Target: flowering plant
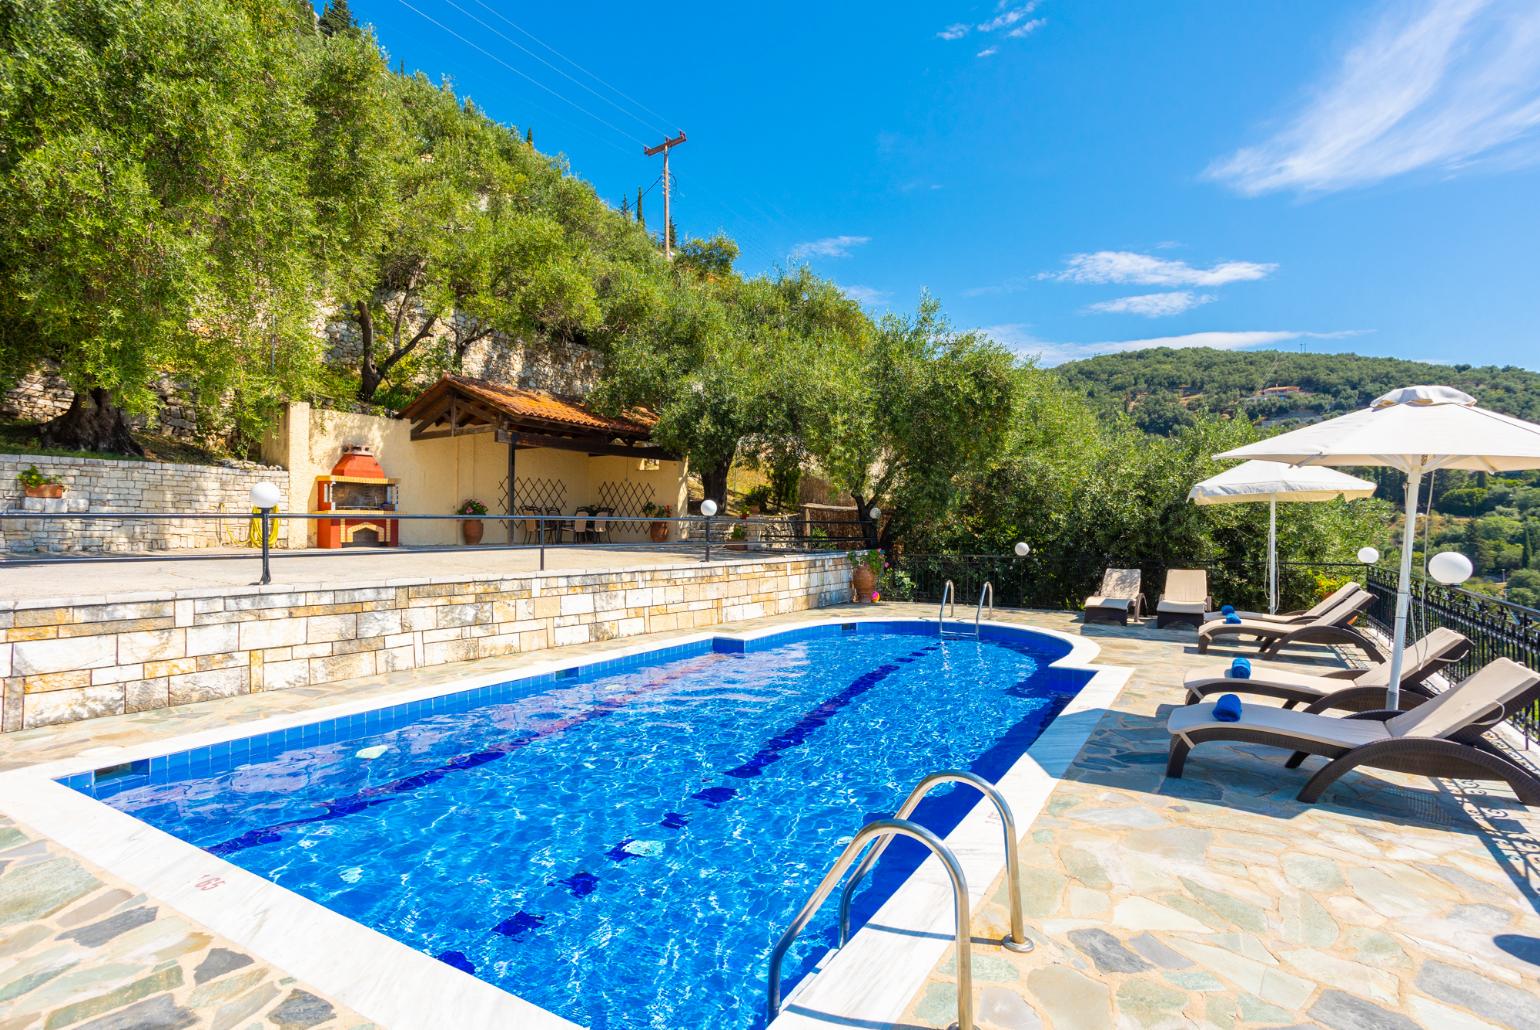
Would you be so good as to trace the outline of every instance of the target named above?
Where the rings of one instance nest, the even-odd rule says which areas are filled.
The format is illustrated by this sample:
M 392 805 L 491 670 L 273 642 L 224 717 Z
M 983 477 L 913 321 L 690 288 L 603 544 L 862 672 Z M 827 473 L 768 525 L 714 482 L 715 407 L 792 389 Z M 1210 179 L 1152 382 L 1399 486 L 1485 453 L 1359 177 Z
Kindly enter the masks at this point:
M 461 516 L 486 515 L 488 512 L 486 505 L 479 501 L 474 499 L 467 499 L 457 508 L 455 513 Z
M 667 518 L 671 516 L 671 506 L 667 505 L 660 505 L 648 500 L 641 506 L 641 513 L 643 517 L 652 518 Z

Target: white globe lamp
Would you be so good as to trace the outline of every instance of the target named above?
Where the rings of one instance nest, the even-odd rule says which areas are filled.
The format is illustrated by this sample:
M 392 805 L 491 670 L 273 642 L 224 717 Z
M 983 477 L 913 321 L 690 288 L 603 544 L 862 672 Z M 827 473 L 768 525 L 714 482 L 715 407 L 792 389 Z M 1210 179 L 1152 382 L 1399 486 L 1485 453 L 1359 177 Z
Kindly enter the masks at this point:
M 253 485 L 250 491 L 250 497 L 253 507 L 260 509 L 271 509 L 277 507 L 282 496 L 278 486 L 270 482 L 263 482 Z
M 1470 560 L 1462 554 L 1452 551 L 1437 553 L 1429 560 L 1427 568 L 1430 575 L 1442 585 L 1455 585 L 1465 582 L 1473 573 L 1473 566 Z
M 715 501 L 710 499 L 705 499 L 700 506 L 700 511 L 703 516 L 710 517 L 714 516 L 718 512 L 718 507 Z
M 874 505 L 870 508 L 869 513 L 870 518 L 874 521 L 880 520 L 882 513 L 880 507 Z
M 1367 565 L 1372 565 L 1377 563 L 1380 558 L 1380 552 L 1375 548 L 1371 546 L 1367 546 L 1360 549 L 1357 553 L 1357 558 L 1360 563 Z
M 1014 546 L 1014 552 L 1017 557 L 1026 557 L 1030 552 L 1030 546 L 1024 541 L 1019 541 Z

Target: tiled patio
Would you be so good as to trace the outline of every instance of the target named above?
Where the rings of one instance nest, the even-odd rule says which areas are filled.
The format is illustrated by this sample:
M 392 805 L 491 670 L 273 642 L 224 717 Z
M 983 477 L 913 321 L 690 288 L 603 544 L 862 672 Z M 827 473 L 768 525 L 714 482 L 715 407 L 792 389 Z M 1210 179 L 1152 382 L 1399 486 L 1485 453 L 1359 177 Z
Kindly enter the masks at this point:
M 992 944 L 1006 925 L 1003 881 L 976 917 L 974 964 L 981 1030 L 1026 1028 L 1327 1026 L 1336 1029 L 1540 1027 L 1540 817 L 1476 788 L 1375 774 L 1350 776 L 1319 806 L 1300 806 L 1291 799 L 1309 772 L 1282 769 L 1282 754 L 1261 748 L 1206 745 L 1193 754 L 1184 780 L 1166 781 L 1162 709 L 1180 701 L 1183 672 L 1220 663 L 1223 657 L 1195 655 L 1190 632 L 1082 626 L 1069 614 L 1000 612 L 997 618 L 1091 636 L 1102 649 L 1097 662 L 1136 670 L 1039 817 L 1022 829 L 1023 883 L 1034 953 L 1015 956 Z M 163 1026 L 354 1026 L 358 1018 L 179 915 L 14 824 L 0 823 L 0 1029 Z M 0 769 L 77 754 L 85 748 L 136 743 L 498 669 L 515 669 L 531 660 L 601 653 L 620 645 L 608 643 L 279 692 L 7 734 Z M 911 1002 L 905 1026 L 944 1027 L 955 1017 L 950 958 Z M 732 632 L 812 617 L 839 619 L 849 608 L 733 624 Z M 930 606 L 883 605 L 889 615 L 934 614 Z

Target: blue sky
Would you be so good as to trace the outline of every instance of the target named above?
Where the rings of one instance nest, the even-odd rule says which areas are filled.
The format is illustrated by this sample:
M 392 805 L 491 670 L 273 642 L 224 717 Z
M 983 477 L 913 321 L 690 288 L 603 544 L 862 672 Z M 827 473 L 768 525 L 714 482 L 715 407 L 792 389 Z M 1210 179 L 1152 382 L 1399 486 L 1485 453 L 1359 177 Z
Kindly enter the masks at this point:
M 1078 2 L 735 4 L 540 4 L 487 0 L 352 0 L 356 16 L 375 27 L 393 62 L 444 77 L 500 120 L 533 128 L 540 149 L 559 153 L 612 204 L 657 180 L 660 164 L 640 149 L 683 127 L 690 140 L 674 152 L 676 223 L 686 236 L 724 230 L 743 245 L 740 269 L 749 274 L 806 262 L 878 311 L 911 309 L 923 288 L 938 296 L 956 327 L 984 327 L 1003 342 L 1046 363 L 1160 343 L 1341 350 L 1445 362 L 1540 364 L 1540 5 L 1531 0 L 1395 0 L 1389 3 Z M 645 201 L 654 226 L 662 205 L 655 187 Z

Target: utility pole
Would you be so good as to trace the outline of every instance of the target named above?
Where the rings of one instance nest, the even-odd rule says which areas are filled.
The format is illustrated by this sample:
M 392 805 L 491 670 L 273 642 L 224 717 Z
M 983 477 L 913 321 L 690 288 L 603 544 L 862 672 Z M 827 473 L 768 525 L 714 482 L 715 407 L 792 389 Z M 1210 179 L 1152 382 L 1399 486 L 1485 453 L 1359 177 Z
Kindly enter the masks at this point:
M 650 157 L 661 153 L 663 157 L 662 183 L 664 208 L 663 231 L 665 258 L 672 259 L 672 223 L 670 209 L 670 199 L 671 185 L 669 167 L 669 153 L 672 148 L 685 142 L 687 137 L 684 131 L 680 130 L 676 138 L 665 138 L 664 142 L 654 147 L 644 147 L 644 155 Z

